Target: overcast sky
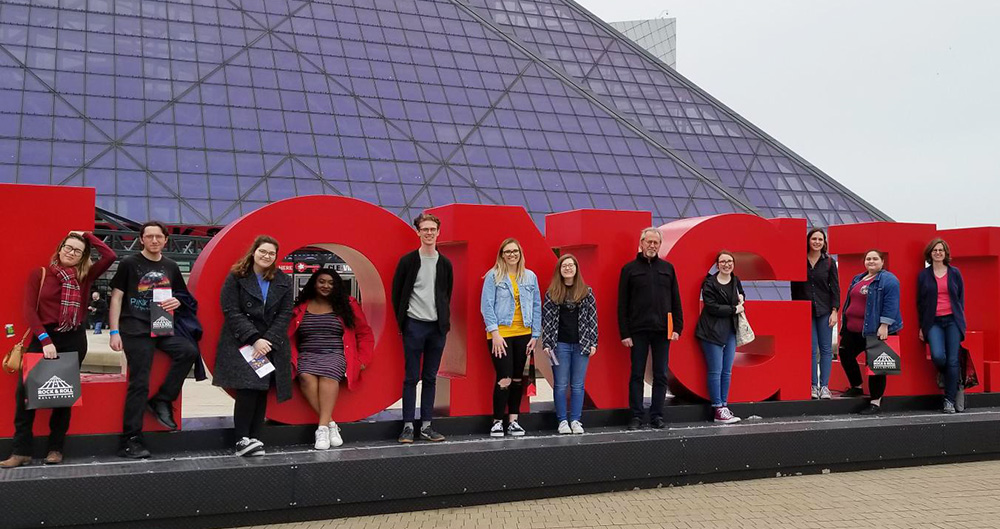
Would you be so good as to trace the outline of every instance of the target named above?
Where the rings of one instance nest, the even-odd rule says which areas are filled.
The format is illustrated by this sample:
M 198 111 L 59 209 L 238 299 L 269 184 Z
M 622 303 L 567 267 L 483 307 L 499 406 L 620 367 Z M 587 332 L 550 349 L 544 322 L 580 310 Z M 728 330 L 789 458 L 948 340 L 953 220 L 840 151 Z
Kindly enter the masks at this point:
M 898 221 L 929 222 L 944 227 L 1000 225 L 1000 29 L 1000 2 L 992 1 L 855 0 L 823 1 L 777 0 L 577 0 L 605 21 L 657 18 L 666 10 L 677 19 L 677 70 L 800 155 Z

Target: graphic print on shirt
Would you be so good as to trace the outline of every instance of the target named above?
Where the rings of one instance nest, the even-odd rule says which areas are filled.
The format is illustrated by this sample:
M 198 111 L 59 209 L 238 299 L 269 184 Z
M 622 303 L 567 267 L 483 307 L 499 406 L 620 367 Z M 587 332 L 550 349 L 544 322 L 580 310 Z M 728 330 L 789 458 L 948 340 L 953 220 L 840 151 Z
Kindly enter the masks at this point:
M 156 288 L 163 288 L 168 289 L 171 287 L 170 280 L 164 272 L 159 270 L 154 270 L 146 273 L 139 281 L 136 290 L 136 297 L 130 297 L 130 304 L 133 310 L 144 312 L 148 312 L 153 298 L 153 290 Z

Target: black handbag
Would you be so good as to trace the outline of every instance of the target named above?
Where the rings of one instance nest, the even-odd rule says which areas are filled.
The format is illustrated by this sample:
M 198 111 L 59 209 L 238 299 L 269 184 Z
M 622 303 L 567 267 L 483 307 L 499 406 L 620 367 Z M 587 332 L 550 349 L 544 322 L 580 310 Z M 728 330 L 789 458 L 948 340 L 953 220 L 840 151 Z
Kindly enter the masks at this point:
M 866 364 L 871 375 L 895 375 L 901 373 L 901 363 L 899 354 L 887 342 L 880 339 L 876 336 L 866 336 Z M 894 340 L 898 345 L 898 338 Z
M 80 370 L 77 352 L 61 352 L 56 359 L 40 359 L 32 366 L 27 361 L 25 367 L 28 371 L 25 375 L 24 383 L 27 400 L 26 409 L 57 408 L 71 407 L 77 402 L 81 395 L 81 385 Z
M 960 378 L 959 383 L 961 388 L 968 389 L 973 388 L 979 385 L 979 381 L 975 366 L 969 350 L 963 346 L 960 346 L 959 354 L 960 368 Z

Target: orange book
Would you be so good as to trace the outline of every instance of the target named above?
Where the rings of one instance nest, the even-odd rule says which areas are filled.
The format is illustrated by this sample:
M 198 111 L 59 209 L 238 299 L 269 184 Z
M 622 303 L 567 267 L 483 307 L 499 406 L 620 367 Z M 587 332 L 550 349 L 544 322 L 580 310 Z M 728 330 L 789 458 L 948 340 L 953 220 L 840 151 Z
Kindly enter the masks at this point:
M 672 314 L 671 312 L 668 312 L 667 317 L 667 328 L 668 326 L 667 332 L 668 338 L 671 337 L 674 331 L 674 327 L 673 323 Z

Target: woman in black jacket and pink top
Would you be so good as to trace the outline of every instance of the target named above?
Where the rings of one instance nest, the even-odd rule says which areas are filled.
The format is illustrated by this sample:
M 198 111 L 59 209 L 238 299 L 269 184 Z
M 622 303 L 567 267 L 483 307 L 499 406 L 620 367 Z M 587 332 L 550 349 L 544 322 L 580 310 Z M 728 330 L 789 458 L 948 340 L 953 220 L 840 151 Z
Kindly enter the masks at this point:
M 47 267 L 35 269 L 29 276 L 24 293 L 24 313 L 33 337 L 26 351 L 43 353 L 46 359 L 56 358 L 59 352 L 77 352 L 81 365 L 87 352 L 86 321 L 86 297 L 94 280 L 109 268 L 116 258 L 115 253 L 92 233 L 74 231 L 63 237 Z M 13 468 L 31 463 L 35 410 L 25 409 L 26 396 L 22 377 L 18 375 L 18 386 L 16 396 L 15 429 L 12 455 L 0 464 L 0 468 Z M 71 408 L 53 408 L 49 422 L 48 451 L 45 464 L 60 464 L 63 459 L 63 445 L 70 422 Z M 91 263 L 91 255 L 95 247 L 101 258 L 97 263 Z
M 964 281 L 958 268 L 951 266 L 950 249 L 944 239 L 936 238 L 925 247 L 924 258 L 928 266 L 919 272 L 917 298 L 920 328 L 918 336 L 929 344 L 933 362 L 943 376 L 944 396 L 943 413 L 952 413 L 964 411 L 965 405 L 964 391 L 960 379 L 959 349 L 967 331 L 964 309 Z

